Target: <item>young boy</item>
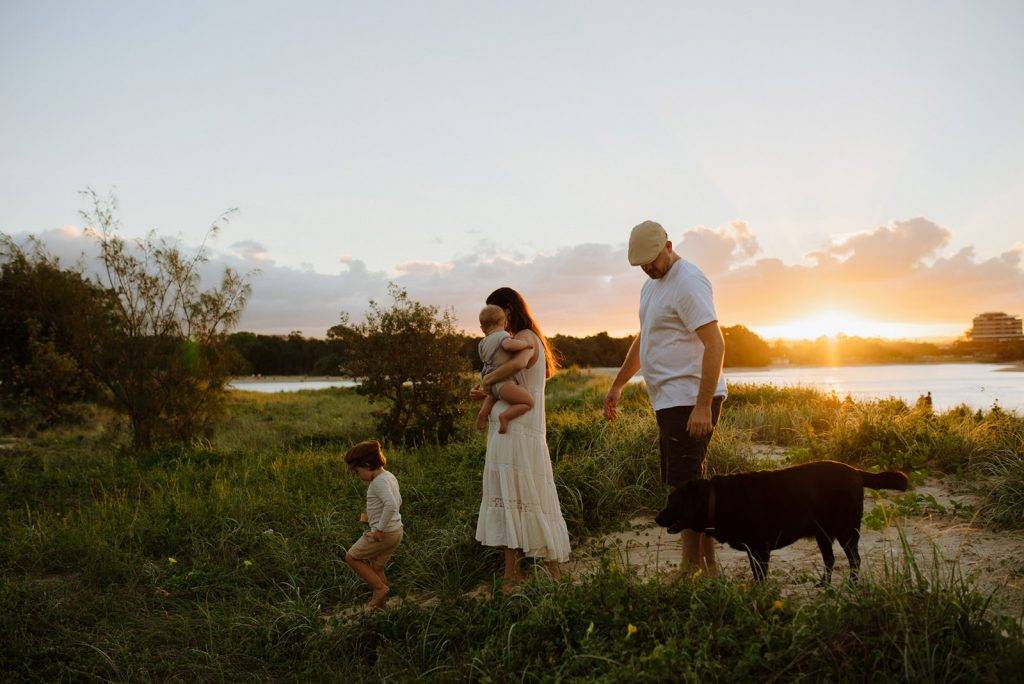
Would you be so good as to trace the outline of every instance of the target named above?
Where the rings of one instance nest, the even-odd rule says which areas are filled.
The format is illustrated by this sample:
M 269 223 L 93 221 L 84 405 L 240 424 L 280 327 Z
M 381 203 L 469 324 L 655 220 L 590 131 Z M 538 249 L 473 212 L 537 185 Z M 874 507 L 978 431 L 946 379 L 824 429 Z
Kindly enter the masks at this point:
M 478 344 L 478 352 L 483 365 L 481 376 L 485 376 L 510 359 L 514 353 L 527 349 L 532 349 L 533 345 L 527 341 L 514 338 L 505 330 L 506 318 L 503 308 L 494 305 L 488 305 L 483 308 L 479 315 L 482 332 L 486 335 Z M 511 406 L 499 415 L 499 434 L 506 434 L 509 421 L 524 414 L 533 408 L 534 402 L 532 395 L 522 386 L 523 378 L 521 374 L 517 374 L 513 377 L 483 388 L 490 391 L 488 397 L 484 400 L 477 417 L 477 428 L 481 433 L 485 430 L 489 415 L 496 401 L 500 399 L 505 401 Z
M 359 519 L 370 523 L 370 529 L 346 553 L 345 562 L 374 590 L 366 608 L 377 610 L 383 606 L 389 592 L 389 584 L 383 570 L 403 538 L 403 527 L 399 510 L 402 500 L 397 479 L 394 475 L 385 469 L 386 458 L 378 441 L 370 440 L 355 445 L 344 456 L 349 471 L 368 484 L 366 498 L 366 511 Z

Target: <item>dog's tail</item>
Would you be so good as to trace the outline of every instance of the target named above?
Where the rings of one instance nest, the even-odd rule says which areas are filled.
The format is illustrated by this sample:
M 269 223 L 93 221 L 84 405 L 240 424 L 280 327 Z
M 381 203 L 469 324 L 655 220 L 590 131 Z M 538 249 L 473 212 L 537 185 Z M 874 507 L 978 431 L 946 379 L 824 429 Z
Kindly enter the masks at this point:
M 874 489 L 888 489 L 902 491 L 906 491 L 908 487 L 908 478 L 903 472 L 895 470 L 890 470 L 878 473 L 872 473 L 865 471 L 860 471 L 864 486 Z

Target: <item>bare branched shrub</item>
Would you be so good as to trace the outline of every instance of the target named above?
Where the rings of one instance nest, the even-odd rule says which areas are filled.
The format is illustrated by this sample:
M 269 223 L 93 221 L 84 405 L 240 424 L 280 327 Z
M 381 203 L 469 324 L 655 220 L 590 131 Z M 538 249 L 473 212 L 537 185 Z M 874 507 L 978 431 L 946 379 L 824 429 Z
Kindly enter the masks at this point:
M 163 440 L 188 440 L 201 433 L 220 412 L 224 392 L 235 358 L 225 342 L 226 333 L 236 324 L 251 291 L 246 277 L 226 268 L 217 286 L 203 289 L 199 269 L 209 260 L 205 244 L 229 218 L 231 211 L 221 215 L 208 230 L 202 247 L 187 253 L 178 242 L 159 237 L 153 232 L 131 243 L 119 235 L 118 205 L 113 195 L 103 198 L 90 189 L 84 193 L 92 207 L 80 213 L 88 226 L 87 235 L 96 242 L 99 253 L 99 274 L 90 288 L 90 302 L 57 301 L 74 312 L 72 319 L 51 327 L 60 331 L 50 336 L 55 345 L 52 351 L 37 340 L 36 349 L 52 358 L 58 353 L 66 370 L 70 361 L 105 390 L 106 399 L 131 423 L 134 447 L 146 449 Z M 26 268 L 53 272 L 66 280 L 83 280 L 81 264 L 70 278 L 36 242 L 31 252 L 22 249 L 5 239 L 6 264 L 21 264 Z M 47 311 L 34 311 L 30 317 L 47 319 Z
M 221 215 L 209 228 L 202 246 L 190 255 L 183 252 L 179 243 L 150 234 L 130 243 L 117 233 L 120 228 L 115 197 L 100 198 L 92 189 L 87 192 L 92 208 L 81 213 L 93 238 L 98 242 L 102 272 L 100 283 L 108 292 L 114 327 L 112 340 L 104 330 L 94 330 L 97 343 L 85 356 L 88 367 L 113 396 L 114 403 L 131 421 L 134 445 L 146 449 L 161 439 L 188 440 L 207 427 L 220 411 L 224 390 L 231 371 L 224 336 L 236 323 L 252 290 L 245 277 L 226 267 L 218 286 L 202 290 L 199 268 L 209 260 L 205 244 L 229 218 L 232 211 Z

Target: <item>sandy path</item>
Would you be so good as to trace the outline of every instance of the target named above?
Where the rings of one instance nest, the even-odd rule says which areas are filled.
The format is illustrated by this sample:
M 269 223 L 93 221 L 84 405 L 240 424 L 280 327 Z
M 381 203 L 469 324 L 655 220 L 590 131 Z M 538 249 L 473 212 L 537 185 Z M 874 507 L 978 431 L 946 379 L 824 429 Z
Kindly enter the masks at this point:
M 903 564 L 898 525 L 902 529 L 918 565 L 926 572 L 932 569 L 935 549 L 940 554 L 940 570 L 948 573 L 953 566 L 974 581 L 977 588 L 986 593 L 996 591 L 992 605 L 1000 612 L 1017 617 L 1024 615 L 1024 531 L 993 531 L 964 516 L 952 515 L 953 501 L 972 503 L 970 496 L 953 495 L 942 481 L 931 480 L 913 490 L 921 495 L 930 495 L 947 512 L 938 514 L 928 507 L 916 514 L 894 516 L 892 525 L 876 532 L 863 525 L 860 546 L 863 572 L 877 576 L 883 573 L 886 562 Z M 606 553 L 622 566 L 642 578 L 676 571 L 681 558 L 679 535 L 669 535 L 648 516 L 630 520 L 630 529 L 597 538 L 578 550 L 570 567 L 570 573 L 577 577 L 597 567 L 599 558 Z M 820 578 L 823 568 L 820 553 L 814 540 L 807 539 L 771 553 L 770 575 L 781 583 L 788 594 L 819 591 L 813 584 Z M 717 547 L 721 569 L 726 576 L 748 580 L 752 577 L 746 554 L 719 543 Z M 849 566 L 837 543 L 833 585 L 848 577 Z M 865 517 L 883 498 L 873 498 L 869 491 L 865 501 Z

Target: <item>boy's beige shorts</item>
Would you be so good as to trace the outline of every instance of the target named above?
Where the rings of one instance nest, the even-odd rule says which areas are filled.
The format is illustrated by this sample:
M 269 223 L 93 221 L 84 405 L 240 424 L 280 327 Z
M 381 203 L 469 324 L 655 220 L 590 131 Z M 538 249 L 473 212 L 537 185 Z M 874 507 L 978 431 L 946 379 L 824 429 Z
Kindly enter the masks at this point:
M 375 541 L 371 532 L 367 532 L 348 549 L 348 554 L 357 559 L 369 562 L 376 567 L 383 567 L 391 558 L 403 538 L 403 529 L 391 532 L 384 532 L 381 541 Z

